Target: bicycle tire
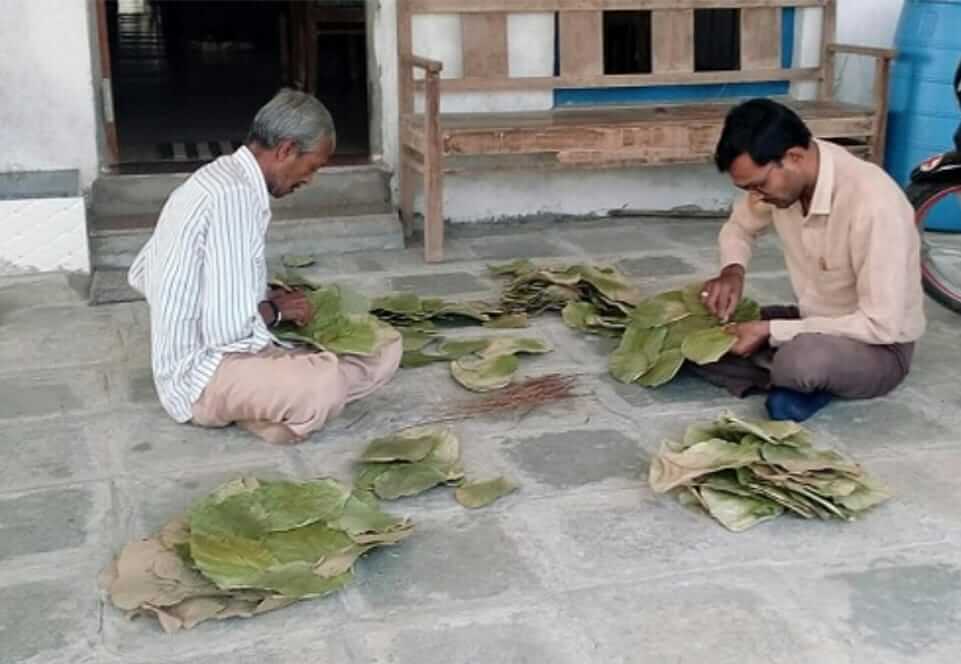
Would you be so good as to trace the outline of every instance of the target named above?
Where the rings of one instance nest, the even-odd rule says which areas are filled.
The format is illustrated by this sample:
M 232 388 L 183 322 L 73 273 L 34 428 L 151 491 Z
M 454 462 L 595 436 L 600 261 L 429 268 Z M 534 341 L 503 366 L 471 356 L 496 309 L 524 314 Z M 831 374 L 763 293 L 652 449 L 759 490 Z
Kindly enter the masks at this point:
M 932 206 L 952 193 L 961 195 L 961 183 L 953 182 L 914 182 L 907 188 L 906 193 L 908 198 L 915 210 L 917 227 L 922 231 L 924 218 Z M 961 315 L 961 285 L 954 287 L 940 279 L 936 270 L 922 254 L 922 277 L 924 290 L 927 295 L 942 305 Z

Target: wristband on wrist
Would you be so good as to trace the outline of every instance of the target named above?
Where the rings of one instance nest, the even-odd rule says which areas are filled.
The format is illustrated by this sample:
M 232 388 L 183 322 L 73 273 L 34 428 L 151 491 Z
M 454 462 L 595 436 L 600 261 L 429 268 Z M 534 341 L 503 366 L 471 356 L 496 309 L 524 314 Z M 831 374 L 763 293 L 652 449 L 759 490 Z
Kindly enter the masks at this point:
M 268 325 L 271 327 L 275 327 L 281 323 L 283 319 L 282 314 L 279 308 L 276 303 L 271 300 L 265 300 L 270 307 L 272 312 L 273 318 L 272 322 Z

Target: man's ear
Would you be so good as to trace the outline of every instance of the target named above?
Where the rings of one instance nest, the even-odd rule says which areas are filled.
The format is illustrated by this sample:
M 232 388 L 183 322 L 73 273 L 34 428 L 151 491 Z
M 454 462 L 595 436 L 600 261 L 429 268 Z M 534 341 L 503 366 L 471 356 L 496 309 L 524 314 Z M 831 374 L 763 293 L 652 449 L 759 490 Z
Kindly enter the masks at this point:
M 295 142 L 288 139 L 280 142 L 275 150 L 276 151 L 276 155 L 279 161 L 285 161 L 289 158 L 298 156 L 299 150 Z
M 799 165 L 805 160 L 806 152 L 803 148 L 795 146 L 791 148 L 786 152 L 783 160 L 793 165 Z

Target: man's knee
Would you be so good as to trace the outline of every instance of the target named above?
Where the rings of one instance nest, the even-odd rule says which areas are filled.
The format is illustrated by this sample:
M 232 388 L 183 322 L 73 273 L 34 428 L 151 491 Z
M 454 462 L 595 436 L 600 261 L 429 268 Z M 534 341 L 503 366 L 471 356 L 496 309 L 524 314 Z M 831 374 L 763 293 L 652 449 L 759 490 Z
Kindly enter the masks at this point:
M 321 364 L 303 362 L 298 370 L 291 373 L 289 379 L 290 409 L 288 422 L 305 422 L 312 421 L 322 425 L 326 420 L 336 416 L 342 409 L 346 400 L 347 388 L 340 376 L 336 360 L 332 361 L 328 359 Z
M 377 379 L 378 384 L 382 385 L 390 381 L 399 369 L 402 360 L 403 352 L 403 343 L 400 337 L 386 346 L 382 352 L 382 361 L 380 364 Z
M 828 342 L 830 338 L 823 335 L 806 334 L 799 336 L 782 346 L 775 354 L 771 371 L 772 384 L 778 387 L 785 387 L 804 392 L 811 392 L 828 388 L 832 382 L 832 375 L 838 370 L 841 359 Z

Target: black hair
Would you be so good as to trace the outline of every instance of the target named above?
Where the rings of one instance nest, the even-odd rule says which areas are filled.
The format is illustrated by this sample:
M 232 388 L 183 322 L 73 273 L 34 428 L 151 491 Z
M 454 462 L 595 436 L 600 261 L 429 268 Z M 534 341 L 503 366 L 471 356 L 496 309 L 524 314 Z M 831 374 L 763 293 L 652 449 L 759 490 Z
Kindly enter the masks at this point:
M 806 149 L 811 146 L 812 134 L 810 130 L 793 110 L 769 99 L 759 98 L 742 103 L 730 111 L 726 118 L 724 128 L 715 153 L 715 162 L 720 172 L 728 172 L 736 159 L 744 154 L 748 154 L 758 166 L 781 161 L 790 148 L 801 147 Z

